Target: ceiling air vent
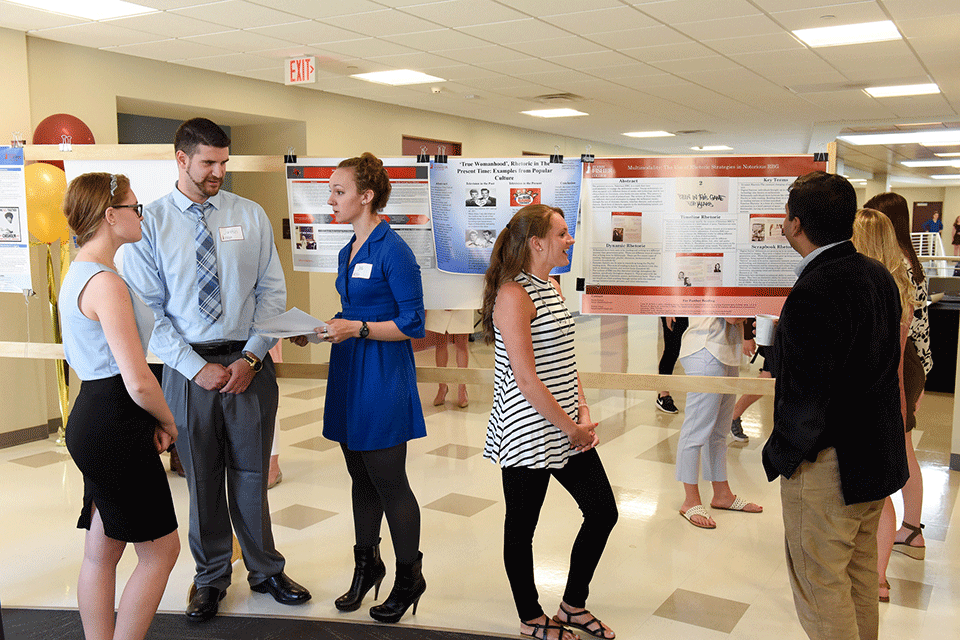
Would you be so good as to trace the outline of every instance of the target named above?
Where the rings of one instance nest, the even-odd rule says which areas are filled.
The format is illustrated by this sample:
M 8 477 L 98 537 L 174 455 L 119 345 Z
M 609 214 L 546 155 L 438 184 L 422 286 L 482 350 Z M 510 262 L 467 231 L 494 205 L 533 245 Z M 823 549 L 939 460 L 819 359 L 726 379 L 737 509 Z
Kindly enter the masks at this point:
M 532 99 L 533 101 L 545 104 L 558 104 L 575 102 L 584 100 L 584 97 L 571 93 L 557 93 L 555 94 L 548 94 L 537 96 Z

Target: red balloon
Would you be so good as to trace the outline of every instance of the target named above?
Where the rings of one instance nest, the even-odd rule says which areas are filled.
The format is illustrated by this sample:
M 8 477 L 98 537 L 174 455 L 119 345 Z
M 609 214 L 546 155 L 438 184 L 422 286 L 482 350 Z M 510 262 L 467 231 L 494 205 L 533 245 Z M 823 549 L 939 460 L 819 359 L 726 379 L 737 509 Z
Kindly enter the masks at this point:
M 59 144 L 63 142 L 62 136 L 69 136 L 71 144 L 95 144 L 94 135 L 87 125 L 77 117 L 67 114 L 54 114 L 42 120 L 36 128 L 33 135 L 33 144 Z

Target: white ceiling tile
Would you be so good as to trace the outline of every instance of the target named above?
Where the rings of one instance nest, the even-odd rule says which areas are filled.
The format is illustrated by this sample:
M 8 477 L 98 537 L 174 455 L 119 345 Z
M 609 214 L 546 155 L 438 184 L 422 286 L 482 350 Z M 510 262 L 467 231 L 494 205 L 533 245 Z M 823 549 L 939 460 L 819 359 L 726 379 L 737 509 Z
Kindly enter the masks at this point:
M 564 53 L 554 56 L 540 56 L 544 59 L 569 68 L 581 70 L 605 70 L 611 67 L 633 65 L 638 64 L 635 60 L 618 52 L 609 50 L 603 50 L 581 53 Z
M 621 50 L 648 46 L 676 44 L 692 41 L 687 37 L 673 29 L 665 26 L 655 26 L 657 27 L 638 28 L 591 34 L 585 38 L 614 50 Z
M 199 57 L 230 54 L 230 51 L 207 46 L 197 43 L 186 42 L 173 39 L 127 45 L 110 48 L 110 51 L 166 61 L 177 60 L 193 57 Z
M 238 29 L 249 28 L 289 23 L 297 20 L 298 16 L 275 10 L 243 0 L 227 0 L 220 2 L 176 9 L 175 13 Z
M 868 1 L 824 7 L 806 8 L 799 10 L 774 13 L 772 17 L 790 31 L 801 29 L 834 26 L 881 21 L 889 18 L 875 1 Z M 829 19 L 822 19 L 826 15 L 834 16 Z
M 514 43 L 528 43 L 532 41 L 544 40 L 569 36 L 567 32 L 539 20 L 528 18 L 516 20 L 480 25 L 460 27 L 460 30 L 488 42 L 507 45 Z
M 364 0 L 248 0 L 248 2 L 306 18 L 315 19 L 368 12 L 383 9 L 383 4 Z
M 340 57 L 369 58 L 410 53 L 415 53 L 413 49 L 380 39 L 367 37 L 330 43 L 324 42 L 310 43 L 310 45 L 333 52 Z
M 692 39 L 707 42 L 720 39 L 738 37 L 753 37 L 784 33 L 784 29 L 766 15 L 753 15 L 734 18 L 715 19 L 685 23 L 674 26 L 680 31 Z
M 43 38 L 91 48 L 103 48 L 136 43 L 140 43 L 158 40 L 156 35 L 99 22 L 87 22 L 89 23 L 31 31 L 31 35 Z
M 954 0 L 884 0 L 882 4 L 896 17 L 898 24 L 901 19 L 933 18 L 956 13 L 960 10 L 960 5 Z
M 605 47 L 575 36 L 565 36 L 556 38 L 526 42 L 518 42 L 510 44 L 510 48 L 523 52 L 534 57 L 549 57 L 562 55 L 596 53 L 608 51 Z
M 716 57 L 715 53 L 703 45 L 692 41 L 682 43 L 630 48 L 624 48 L 620 50 L 624 54 L 643 62 L 654 64 L 662 61 L 679 60 L 694 58 L 709 58 Z
M 326 53 L 319 49 L 303 45 L 293 45 L 293 46 L 271 49 L 259 50 L 255 52 L 257 56 L 277 60 L 286 60 L 291 58 L 295 58 L 313 56 L 322 56 Z
M 480 65 L 486 63 L 526 59 L 526 55 L 508 48 L 494 45 L 445 51 L 441 55 L 468 64 Z
M 223 0 L 143 0 L 140 4 L 159 10 L 169 10 L 187 7 L 197 6 L 207 4 L 215 4 Z
M 742 68 L 740 64 L 728 58 L 720 56 L 711 56 L 702 58 L 686 58 L 674 60 L 665 60 L 652 63 L 656 67 L 666 72 L 675 74 L 684 77 L 687 73 L 704 71 L 711 72 L 721 70 L 725 70 Z
M 241 30 L 231 30 L 218 33 L 179 38 L 183 41 L 194 42 L 229 50 L 234 52 L 245 53 L 256 51 L 298 46 L 297 44 L 262 35 Z
M 355 39 L 361 37 L 360 33 L 310 20 L 284 24 L 250 28 L 245 31 L 264 35 L 300 44 L 327 43 Z
M 483 46 L 489 43 L 454 29 L 442 28 L 432 30 L 384 36 L 383 39 L 416 49 L 421 49 L 434 52 Z
M 85 23 L 90 21 L 79 18 L 61 15 L 33 9 L 19 5 L 0 1 L 0 26 L 17 31 L 29 31 Z
M 178 64 L 225 73 L 267 68 L 276 70 L 279 77 L 282 82 L 282 66 L 273 61 L 256 56 L 240 53 L 221 56 L 183 60 L 179 61 Z
M 114 24 L 120 26 L 158 35 L 167 38 L 193 36 L 224 31 L 224 26 L 216 24 L 170 12 L 159 12 L 116 19 L 102 22 L 106 24 Z
M 412 32 L 426 31 L 438 28 L 437 24 L 409 14 L 390 9 L 385 9 L 377 11 L 365 13 L 361 15 L 334 16 L 323 18 L 322 22 L 337 27 L 353 30 L 373 37 L 397 35 Z
M 711 16 L 717 19 L 755 15 L 761 13 L 756 7 L 746 0 L 725 0 L 721 3 L 714 0 L 667 0 L 653 3 L 630 3 L 637 5 L 640 10 L 667 24 L 674 24 L 698 20 L 703 16 Z
M 543 60 L 532 58 L 527 59 L 497 62 L 487 62 L 476 65 L 488 69 L 507 76 L 517 77 L 537 73 L 565 72 L 563 71 L 570 71 L 559 65 Z
M 457 28 L 523 19 L 528 16 L 491 0 L 446 0 L 442 2 L 403 7 L 403 11 L 447 27 Z
M 431 75 L 443 75 L 432 72 L 436 70 L 459 66 L 459 63 L 450 59 L 428 53 L 420 52 L 374 57 L 368 58 L 392 68 L 403 69 L 410 69 L 429 73 Z
M 541 20 L 571 32 L 583 35 L 636 28 L 658 26 L 659 22 L 642 13 L 633 7 L 620 5 L 609 8 L 594 8 L 588 11 L 583 11 L 583 4 L 579 3 L 582 9 L 578 12 L 559 15 L 545 15 Z
M 580 0 L 515 0 L 506 2 L 514 9 L 536 17 L 553 16 L 580 13 L 584 11 L 584 2 Z M 623 6 L 620 0 L 591 0 L 589 7 L 598 9 Z
M 706 41 L 705 45 L 721 54 L 729 56 L 747 53 L 773 51 L 796 50 L 807 49 L 804 45 L 787 33 L 783 33 L 771 34 L 761 36 L 739 37 Z

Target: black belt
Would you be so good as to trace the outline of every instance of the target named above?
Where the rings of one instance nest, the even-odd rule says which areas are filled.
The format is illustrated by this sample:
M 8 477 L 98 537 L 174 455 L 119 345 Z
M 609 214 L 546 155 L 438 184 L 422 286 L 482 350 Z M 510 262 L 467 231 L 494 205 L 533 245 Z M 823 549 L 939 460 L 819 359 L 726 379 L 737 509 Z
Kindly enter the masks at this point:
M 239 341 L 225 341 L 223 342 L 202 343 L 192 344 L 190 345 L 197 354 L 204 357 L 209 356 L 222 356 L 227 355 L 241 351 L 247 342 Z

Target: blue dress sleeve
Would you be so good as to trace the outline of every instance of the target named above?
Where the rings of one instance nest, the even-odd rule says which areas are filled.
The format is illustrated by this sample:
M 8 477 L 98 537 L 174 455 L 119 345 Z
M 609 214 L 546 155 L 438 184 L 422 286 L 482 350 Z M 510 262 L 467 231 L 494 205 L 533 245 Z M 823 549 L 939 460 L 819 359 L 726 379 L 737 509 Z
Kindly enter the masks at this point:
M 411 249 L 398 235 L 397 240 L 384 265 L 388 285 L 397 304 L 399 313 L 394 322 L 402 333 L 411 338 L 423 338 L 425 334 L 425 316 L 420 268 Z

